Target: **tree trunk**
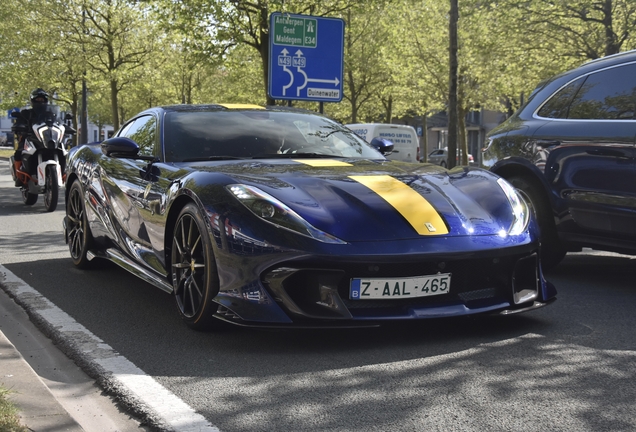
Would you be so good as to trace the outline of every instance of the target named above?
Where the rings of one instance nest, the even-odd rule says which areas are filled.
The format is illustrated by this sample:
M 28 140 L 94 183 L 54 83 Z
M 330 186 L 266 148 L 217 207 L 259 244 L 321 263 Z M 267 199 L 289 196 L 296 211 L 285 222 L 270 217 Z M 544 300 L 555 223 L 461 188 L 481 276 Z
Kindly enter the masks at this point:
M 428 146 L 427 123 L 427 117 L 426 110 L 424 110 L 424 114 L 422 116 L 422 137 L 420 151 L 421 156 L 420 161 L 425 163 L 428 162 L 428 152 L 429 154 Z
M 449 96 L 448 119 L 448 156 L 447 165 L 449 169 L 456 165 L 458 126 L 458 53 L 458 23 L 459 17 L 458 0 L 450 0 L 449 29 Z
M 74 91 L 71 106 L 71 113 L 73 117 L 72 124 L 75 130 L 78 131 L 78 111 L 79 103 L 77 94 Z M 71 146 L 77 146 L 79 137 L 77 133 L 72 136 L 71 142 L 72 142 Z
M 357 100 L 356 85 L 352 69 L 347 67 L 347 80 L 348 88 L 350 96 L 351 108 L 351 123 L 357 123 Z M 345 34 L 346 52 L 351 54 L 352 50 L 352 43 L 350 34 L 347 31 Z M 351 21 L 351 10 L 347 10 L 347 26 Z
M 616 34 L 613 29 L 613 19 L 612 4 L 613 0 L 605 0 L 603 6 L 603 11 L 604 17 L 603 22 L 605 29 L 606 42 L 605 51 L 606 56 L 615 54 L 620 51 L 620 47 L 616 39 Z
M 268 94 L 269 86 L 269 34 L 270 30 L 269 29 L 268 10 L 267 6 L 261 6 L 260 12 L 259 35 L 260 43 L 259 50 L 262 61 L 262 66 L 265 92 L 267 105 L 275 105 L 275 100 Z
M 350 94 L 351 110 L 351 123 L 357 123 L 357 99 L 355 81 L 354 82 L 353 72 L 349 69 L 347 73 L 348 86 Z
M 110 83 L 111 97 L 111 110 L 113 118 L 113 124 L 114 130 L 118 130 L 120 125 L 119 113 L 118 106 L 118 84 L 117 80 L 111 79 Z
M 466 124 L 466 114 L 467 110 L 463 108 L 461 104 L 458 104 L 458 147 L 460 150 L 460 161 L 461 165 L 467 166 L 468 164 L 467 137 Z

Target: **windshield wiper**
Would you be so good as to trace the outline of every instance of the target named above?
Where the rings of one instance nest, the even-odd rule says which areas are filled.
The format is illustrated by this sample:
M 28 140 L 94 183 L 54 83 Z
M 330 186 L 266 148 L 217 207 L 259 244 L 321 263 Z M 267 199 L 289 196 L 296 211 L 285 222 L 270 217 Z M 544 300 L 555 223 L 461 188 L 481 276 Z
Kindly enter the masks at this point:
M 214 155 L 216 156 L 211 156 L 196 158 L 188 158 L 181 161 L 184 162 L 188 162 L 205 161 L 226 160 L 235 160 L 246 159 L 245 157 L 241 157 L 222 155 Z
M 345 157 L 331 154 L 317 153 L 285 153 L 281 154 L 275 153 L 269 153 L 267 154 L 261 154 L 253 156 L 252 159 L 257 159 L 280 158 L 288 158 L 292 159 L 297 158 L 341 158 Z

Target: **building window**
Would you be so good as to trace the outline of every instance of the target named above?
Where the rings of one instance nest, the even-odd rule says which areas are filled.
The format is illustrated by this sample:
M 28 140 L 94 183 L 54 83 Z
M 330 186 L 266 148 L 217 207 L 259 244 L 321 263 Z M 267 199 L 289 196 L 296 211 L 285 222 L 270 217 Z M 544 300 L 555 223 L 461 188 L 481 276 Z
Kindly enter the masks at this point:
M 442 131 L 438 131 L 438 144 L 437 148 L 442 148 L 447 147 L 448 137 L 448 131 L 446 130 L 440 130 Z

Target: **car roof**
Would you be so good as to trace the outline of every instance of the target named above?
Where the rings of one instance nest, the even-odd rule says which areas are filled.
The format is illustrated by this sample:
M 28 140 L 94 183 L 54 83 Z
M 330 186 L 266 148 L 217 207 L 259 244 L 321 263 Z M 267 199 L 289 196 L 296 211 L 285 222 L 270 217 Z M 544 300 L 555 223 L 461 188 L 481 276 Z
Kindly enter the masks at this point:
M 611 65 L 619 63 L 628 62 L 636 59 L 636 49 L 634 50 L 622 52 L 592 60 L 585 63 L 581 66 L 590 65 L 601 65 L 606 66 L 603 64 Z
M 170 105 L 155 107 L 156 109 L 160 109 L 166 111 L 186 112 L 191 111 L 214 111 L 237 110 L 261 110 L 266 109 L 262 106 L 253 104 L 178 104 L 174 105 Z
M 315 115 L 325 117 L 324 115 L 314 111 L 301 108 L 282 106 L 264 106 L 253 104 L 244 104 L 221 103 L 217 104 L 178 104 L 152 107 L 136 114 L 133 118 L 148 114 L 161 112 L 203 112 L 226 111 L 249 111 L 253 110 L 258 111 L 274 111 Z
M 181 104 L 158 106 L 152 107 L 137 113 L 126 121 L 127 122 L 145 115 L 162 115 L 159 113 L 176 112 L 198 112 L 247 111 L 275 111 L 311 115 L 328 118 L 328 117 L 315 111 L 299 108 L 284 106 L 264 106 L 252 104 L 224 104 Z

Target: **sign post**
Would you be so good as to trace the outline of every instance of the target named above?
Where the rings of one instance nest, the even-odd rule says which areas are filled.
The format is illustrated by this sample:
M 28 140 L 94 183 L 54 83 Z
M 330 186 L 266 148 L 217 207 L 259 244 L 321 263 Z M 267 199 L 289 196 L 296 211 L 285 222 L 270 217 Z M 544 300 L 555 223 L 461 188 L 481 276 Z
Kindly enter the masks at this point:
M 293 15 L 276 12 L 270 15 L 269 73 L 268 94 L 273 99 L 330 102 L 340 102 L 343 96 L 344 30 L 344 21 L 340 19 L 301 15 Z

